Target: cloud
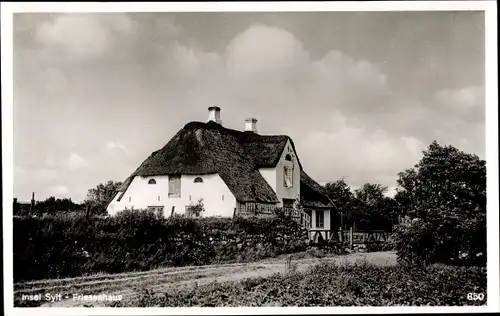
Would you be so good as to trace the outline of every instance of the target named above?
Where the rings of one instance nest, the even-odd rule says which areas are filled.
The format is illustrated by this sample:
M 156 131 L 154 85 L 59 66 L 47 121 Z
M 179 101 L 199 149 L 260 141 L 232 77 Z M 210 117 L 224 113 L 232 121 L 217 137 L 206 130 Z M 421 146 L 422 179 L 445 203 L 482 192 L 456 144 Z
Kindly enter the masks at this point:
M 317 114 L 327 111 L 339 111 L 354 120 L 359 115 L 366 117 L 386 108 L 391 93 L 386 74 L 375 64 L 363 59 L 357 60 L 338 50 L 332 50 L 314 60 L 299 39 L 287 30 L 256 23 L 233 38 L 221 53 L 205 51 L 179 43 L 167 57 L 169 61 L 174 56 L 177 72 L 182 77 L 197 78 L 189 83 L 189 92 L 182 96 L 182 102 L 195 104 L 200 102 L 213 103 L 230 106 L 238 106 L 243 115 L 260 115 L 270 121 L 282 120 L 300 111 L 303 124 L 320 125 L 325 121 Z M 181 88 L 185 91 L 187 84 L 185 83 L 175 88 Z M 169 95 L 176 95 L 173 90 Z
M 230 74 L 236 77 L 249 77 L 256 76 L 260 77 L 275 74 L 278 72 L 286 72 L 295 68 L 308 61 L 309 57 L 307 52 L 303 49 L 303 44 L 295 38 L 293 34 L 283 29 L 259 24 L 251 26 L 243 32 L 237 35 L 227 47 L 226 52 L 226 64 Z
M 126 153 L 128 153 L 129 152 L 126 146 L 120 143 L 111 141 L 107 143 L 106 148 L 106 149 L 110 150 L 117 149 L 124 151 Z
M 128 33 L 132 32 L 134 26 L 131 20 L 124 14 L 62 14 L 57 16 L 51 20 L 41 23 L 37 28 L 35 34 L 36 40 L 47 47 L 64 53 L 73 58 L 77 59 L 98 57 L 106 53 L 110 52 L 116 43 L 114 37 L 118 34 Z
M 177 42 L 173 48 L 171 56 L 175 64 L 178 68 L 180 75 L 184 77 L 190 77 L 195 75 L 201 72 L 209 72 L 218 71 L 217 67 L 220 66 L 221 61 L 221 57 L 215 52 L 211 52 L 197 51 L 185 45 L 181 44 Z
M 346 182 L 357 187 L 361 186 L 367 182 L 374 182 L 389 186 L 395 183 L 397 173 L 413 165 L 420 159 L 421 151 L 425 147 L 421 141 L 415 138 L 399 137 L 382 130 L 372 131 L 363 127 L 352 127 L 344 117 L 336 117 L 332 119 L 336 126 L 334 131 L 310 131 L 302 137 L 294 140 L 304 167 L 317 181 L 334 181 L 346 176 Z
M 60 175 L 58 171 L 51 169 L 41 168 L 43 169 L 41 169 L 34 171 L 34 177 L 38 180 L 45 183 L 48 182 L 50 182 L 57 179 Z
M 70 156 L 66 163 L 66 166 L 71 170 L 76 170 L 84 168 L 88 166 L 89 165 L 86 159 L 85 159 L 76 153 L 72 152 Z
M 56 157 L 52 154 L 51 155 L 50 153 L 45 156 L 45 165 L 50 168 L 53 168 L 58 166 L 59 164 Z
M 388 78 L 380 66 L 365 59 L 356 59 L 339 50 L 331 50 L 314 60 L 299 39 L 287 30 L 260 24 L 255 24 L 236 35 L 221 54 L 206 52 L 186 45 L 175 48 L 176 60 L 182 61 L 184 72 L 199 80 L 190 86 L 190 94 L 182 99 L 193 104 L 202 100 L 209 103 L 218 100 L 226 103 L 230 107 L 234 104 L 238 106 L 238 117 L 249 115 L 258 117 L 264 133 L 285 133 L 291 136 L 299 149 L 299 154 L 307 169 L 320 181 L 331 181 L 347 176 L 352 184 L 359 186 L 368 181 L 378 182 L 387 186 L 393 186 L 398 172 L 412 166 L 421 158 L 422 152 L 432 140 L 454 144 L 465 144 L 460 138 L 467 138 L 468 115 L 484 108 L 484 93 L 482 88 L 473 86 L 461 89 L 439 91 L 430 97 L 430 101 L 418 100 L 395 94 Z M 236 115 L 231 117 L 224 116 L 222 121 L 231 121 Z M 214 67 L 208 71 L 204 64 L 210 64 Z
M 469 86 L 459 89 L 447 89 L 438 91 L 433 95 L 432 100 L 433 104 L 442 110 L 451 112 L 460 117 L 470 119 L 472 115 L 475 121 L 484 121 L 485 93 L 484 87 L 474 86 Z
M 66 186 L 62 185 L 54 185 L 49 188 L 49 192 L 50 194 L 56 196 L 54 197 L 59 197 L 67 195 L 69 193 L 69 189 Z

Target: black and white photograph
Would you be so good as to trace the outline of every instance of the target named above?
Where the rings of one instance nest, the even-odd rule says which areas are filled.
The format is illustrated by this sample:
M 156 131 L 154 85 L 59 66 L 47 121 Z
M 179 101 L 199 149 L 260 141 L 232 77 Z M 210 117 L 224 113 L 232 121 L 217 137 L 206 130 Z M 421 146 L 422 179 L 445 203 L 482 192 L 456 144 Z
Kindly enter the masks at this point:
M 432 6 L 436 2 L 400 1 L 394 2 L 254 3 L 66 3 L 2 3 L 2 102 L 4 270 L 4 303 L 13 314 L 54 313 L 66 315 L 168 313 L 168 307 L 181 314 L 310 313 L 369 313 L 376 310 L 351 308 L 384 307 L 383 312 L 446 311 L 460 305 L 467 312 L 499 311 L 498 184 L 498 123 L 496 5 L 494 1 L 453 2 Z

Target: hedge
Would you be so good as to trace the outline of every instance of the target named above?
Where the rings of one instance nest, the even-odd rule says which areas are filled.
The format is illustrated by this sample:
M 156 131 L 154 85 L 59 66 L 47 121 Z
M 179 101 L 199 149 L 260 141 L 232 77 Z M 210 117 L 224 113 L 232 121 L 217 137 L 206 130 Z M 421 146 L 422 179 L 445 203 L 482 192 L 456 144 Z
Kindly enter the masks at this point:
M 114 217 L 102 218 L 97 217 L 88 219 L 82 215 L 70 216 L 47 216 L 38 218 L 28 217 L 14 218 L 13 229 L 13 238 L 14 282 L 39 279 L 80 276 L 98 272 L 112 273 L 147 270 L 159 267 L 211 264 L 225 262 L 243 262 L 306 250 L 307 235 L 300 225 L 288 218 L 279 217 L 257 218 L 188 218 L 177 216 L 165 219 L 156 217 L 154 213 L 146 211 L 125 211 Z

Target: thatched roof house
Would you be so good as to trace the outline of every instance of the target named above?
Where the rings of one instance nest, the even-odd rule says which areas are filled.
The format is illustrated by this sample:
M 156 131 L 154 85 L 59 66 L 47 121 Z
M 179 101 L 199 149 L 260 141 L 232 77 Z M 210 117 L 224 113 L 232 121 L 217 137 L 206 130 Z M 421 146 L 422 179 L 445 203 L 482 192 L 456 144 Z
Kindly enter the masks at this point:
M 147 191 L 153 181 L 158 185 L 164 178 L 165 190 L 172 199 L 162 200 L 162 195 L 155 196 L 163 190 L 156 190 L 150 201 L 143 201 L 144 197 L 139 197 L 138 204 L 149 207 L 156 205 L 162 206 L 179 207 L 183 212 L 186 202 L 196 201 L 201 195 L 205 202 L 205 207 L 241 209 L 248 204 L 264 205 L 268 208 L 274 206 L 293 207 L 293 201 L 306 208 L 325 209 L 333 209 L 334 205 L 326 195 L 322 187 L 307 175 L 300 162 L 291 138 L 283 135 L 259 135 L 256 130 L 256 119 L 247 119 L 245 132 L 226 128 L 220 123 L 220 108 L 210 107 L 208 123 L 192 122 L 187 124 L 162 148 L 154 152 L 128 177 L 111 203 L 110 207 L 132 203 L 131 188 L 139 194 L 148 195 Z M 208 212 L 212 215 L 229 215 L 235 212 L 219 211 L 214 210 Z M 142 179 L 145 184 L 139 187 L 138 179 Z M 170 192 L 177 190 L 177 194 Z

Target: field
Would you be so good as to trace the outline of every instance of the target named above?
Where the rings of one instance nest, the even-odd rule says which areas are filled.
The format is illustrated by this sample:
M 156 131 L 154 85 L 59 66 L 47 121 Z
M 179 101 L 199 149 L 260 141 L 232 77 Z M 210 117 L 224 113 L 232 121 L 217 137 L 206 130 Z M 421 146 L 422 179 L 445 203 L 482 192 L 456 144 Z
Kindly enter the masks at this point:
M 135 300 L 146 290 L 161 294 L 172 288 L 178 290 L 182 288 L 188 289 L 194 285 L 207 285 L 215 281 L 219 283 L 240 281 L 249 278 L 269 277 L 277 273 L 284 273 L 290 270 L 290 265 L 296 267 L 297 271 L 304 271 L 321 261 L 341 263 L 346 262 L 354 263 L 359 260 L 364 260 L 377 265 L 394 265 L 396 261 L 395 254 L 386 252 L 371 253 L 319 258 L 315 258 L 306 253 L 301 253 L 281 256 L 277 258 L 264 260 L 252 263 L 242 263 L 157 269 L 149 271 L 112 274 L 99 274 L 76 278 L 50 279 L 19 283 L 14 284 L 14 292 L 15 306 L 71 307 L 82 306 L 106 306 L 106 302 L 91 302 L 72 299 L 73 294 L 90 295 L 106 294 L 112 296 L 121 295 L 122 299 L 121 304 L 138 304 Z M 63 300 L 48 303 L 43 297 L 38 301 L 21 300 L 23 295 L 32 295 L 50 293 L 54 295 L 61 294 Z

